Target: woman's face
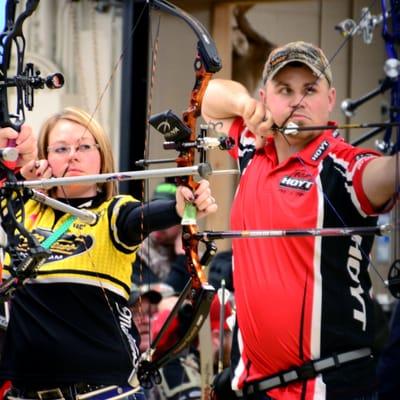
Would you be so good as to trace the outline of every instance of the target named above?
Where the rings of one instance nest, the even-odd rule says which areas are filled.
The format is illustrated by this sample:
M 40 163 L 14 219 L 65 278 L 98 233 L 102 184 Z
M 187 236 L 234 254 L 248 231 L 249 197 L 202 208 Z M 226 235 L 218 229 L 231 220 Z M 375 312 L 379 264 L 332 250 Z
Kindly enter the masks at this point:
M 48 147 L 48 161 L 54 177 L 68 177 L 101 173 L 101 158 L 99 149 L 93 136 L 85 127 L 75 122 L 67 120 L 59 120 L 49 134 Z M 56 197 L 90 197 L 96 195 L 97 187 L 95 183 L 75 184 L 56 188 Z

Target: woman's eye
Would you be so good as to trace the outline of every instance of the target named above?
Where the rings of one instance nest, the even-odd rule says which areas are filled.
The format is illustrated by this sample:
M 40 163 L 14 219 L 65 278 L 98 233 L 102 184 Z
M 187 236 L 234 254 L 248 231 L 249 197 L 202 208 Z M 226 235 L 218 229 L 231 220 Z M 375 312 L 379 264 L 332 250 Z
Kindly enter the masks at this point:
M 54 149 L 54 150 L 56 153 L 63 154 L 68 152 L 69 150 L 69 148 L 65 146 L 60 146 Z
M 87 151 L 91 149 L 92 145 L 88 144 L 80 144 L 78 150 L 83 152 Z

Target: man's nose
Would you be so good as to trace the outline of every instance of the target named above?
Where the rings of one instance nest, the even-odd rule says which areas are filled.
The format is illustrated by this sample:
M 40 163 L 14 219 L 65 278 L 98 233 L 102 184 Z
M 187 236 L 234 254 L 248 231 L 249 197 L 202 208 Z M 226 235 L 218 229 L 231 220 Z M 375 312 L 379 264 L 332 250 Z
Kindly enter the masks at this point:
M 304 98 L 303 94 L 301 93 L 295 93 L 291 98 L 290 106 L 295 109 L 297 109 L 303 106 Z

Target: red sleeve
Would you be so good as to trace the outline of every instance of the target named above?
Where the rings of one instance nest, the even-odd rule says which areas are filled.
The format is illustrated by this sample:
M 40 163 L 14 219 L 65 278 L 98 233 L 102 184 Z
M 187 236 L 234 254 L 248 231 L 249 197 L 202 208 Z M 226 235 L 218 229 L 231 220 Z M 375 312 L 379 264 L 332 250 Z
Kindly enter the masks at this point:
M 357 154 L 353 162 L 350 164 L 349 169 L 352 174 L 352 180 L 355 193 L 360 205 L 363 212 L 368 215 L 375 215 L 388 212 L 392 208 L 395 203 L 395 199 L 394 198 L 386 204 L 383 208 L 377 209 L 371 204 L 364 191 L 362 184 L 362 178 L 365 168 L 368 164 L 368 163 L 377 158 L 380 154 L 376 152 L 371 151 L 366 154 L 364 149 L 364 154 L 362 153 Z

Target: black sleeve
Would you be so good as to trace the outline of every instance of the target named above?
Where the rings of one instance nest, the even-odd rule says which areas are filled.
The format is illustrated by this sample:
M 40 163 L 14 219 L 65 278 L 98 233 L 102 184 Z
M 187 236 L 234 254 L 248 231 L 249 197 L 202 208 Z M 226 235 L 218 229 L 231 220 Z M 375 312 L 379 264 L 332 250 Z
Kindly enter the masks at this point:
M 174 225 L 180 224 L 181 218 L 177 213 L 175 208 L 176 202 L 168 200 L 157 200 L 146 203 L 134 202 L 130 202 L 123 206 L 119 213 L 116 224 L 120 240 L 129 246 L 137 245 L 141 243 L 146 236 L 152 231 L 164 229 Z M 108 211 L 112 213 L 113 210 Z

